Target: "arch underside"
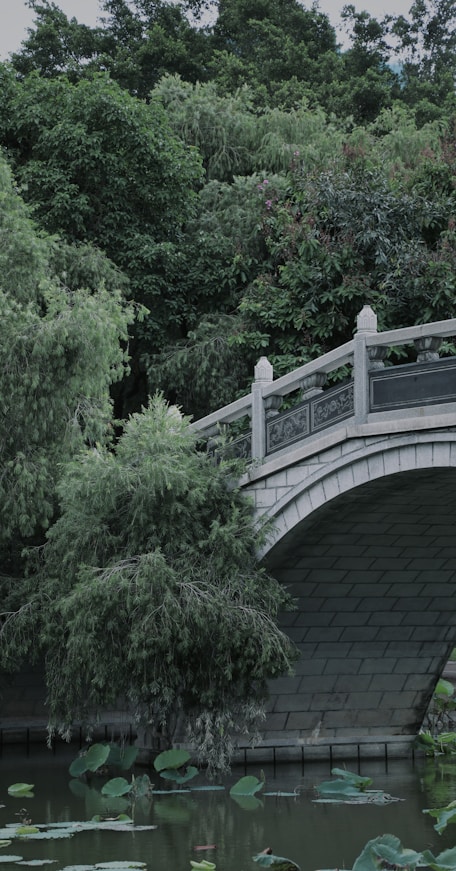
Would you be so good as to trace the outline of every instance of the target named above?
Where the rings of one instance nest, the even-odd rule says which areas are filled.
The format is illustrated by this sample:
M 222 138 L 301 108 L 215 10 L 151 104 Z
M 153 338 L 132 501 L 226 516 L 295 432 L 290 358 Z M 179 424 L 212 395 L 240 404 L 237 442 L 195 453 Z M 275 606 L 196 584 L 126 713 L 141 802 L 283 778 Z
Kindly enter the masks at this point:
M 286 533 L 264 559 L 265 566 L 296 598 L 296 610 L 281 616 L 281 625 L 299 647 L 300 657 L 293 676 L 285 676 L 272 682 L 268 716 L 264 730 L 264 738 L 306 739 L 318 733 L 319 737 L 338 737 L 414 735 L 421 726 L 432 692 L 456 640 L 455 528 L 456 488 L 456 468 L 428 468 L 395 473 L 358 486 L 324 504 Z

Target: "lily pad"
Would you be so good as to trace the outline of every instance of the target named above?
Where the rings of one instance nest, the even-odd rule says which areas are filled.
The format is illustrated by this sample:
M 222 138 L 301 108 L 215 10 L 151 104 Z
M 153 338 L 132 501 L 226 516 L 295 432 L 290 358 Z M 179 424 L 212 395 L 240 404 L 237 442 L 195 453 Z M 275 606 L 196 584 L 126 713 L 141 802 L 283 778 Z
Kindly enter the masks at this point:
M 8 795 L 15 797 L 25 797 L 29 796 L 32 792 L 34 784 L 20 783 L 16 783 L 8 786 Z
M 191 758 L 190 754 L 187 750 L 181 749 L 172 749 L 161 752 L 154 760 L 154 769 L 159 772 L 169 769 L 178 769 L 184 766 Z
M 253 776 L 248 775 L 243 777 L 232 786 L 230 790 L 230 796 L 251 796 L 263 788 L 264 782 Z
M 286 858 L 277 856 L 271 853 L 264 852 L 252 857 L 253 861 L 257 863 L 262 867 L 272 868 L 275 871 L 300 871 L 300 867 L 295 863 L 293 861 Z
M 110 780 L 104 784 L 101 790 L 102 794 L 108 796 L 120 797 L 128 793 L 132 790 L 132 784 L 128 782 L 125 778 L 119 777 Z
M 12 855 L 6 855 L 0 854 L 0 864 L 12 863 L 16 863 L 17 862 L 22 861 L 23 857 L 22 856 Z

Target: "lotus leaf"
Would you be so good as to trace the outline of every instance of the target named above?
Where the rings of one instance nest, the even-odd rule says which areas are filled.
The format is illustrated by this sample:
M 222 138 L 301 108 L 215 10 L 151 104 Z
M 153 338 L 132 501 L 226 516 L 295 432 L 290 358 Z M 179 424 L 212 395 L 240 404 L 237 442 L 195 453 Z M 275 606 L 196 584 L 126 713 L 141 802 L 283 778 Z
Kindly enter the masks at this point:
M 422 855 L 426 865 L 435 871 L 455 871 L 456 867 L 456 848 L 452 848 L 442 852 L 439 856 L 435 857 L 433 855 L 430 851 L 424 851 Z
M 455 821 L 456 817 L 456 801 L 454 801 L 442 808 L 423 809 L 423 813 L 426 813 L 437 819 L 437 823 L 434 825 L 434 829 L 439 833 L 445 830 L 446 826 L 450 823 Z
M 274 871 L 300 871 L 300 867 L 295 863 L 293 861 L 283 857 L 276 856 L 271 853 L 263 852 L 253 857 L 253 861 L 257 862 L 262 867 L 266 867 L 274 869 Z
M 128 782 L 125 778 L 119 777 L 117 778 L 113 778 L 103 785 L 101 791 L 103 795 L 117 797 L 125 795 L 132 790 L 132 784 Z
M 76 778 L 82 775 L 88 770 L 87 765 L 86 755 L 85 754 L 74 759 L 69 767 L 69 772 L 72 777 Z
M 117 744 L 111 744 L 109 756 L 107 761 L 110 766 L 117 766 L 123 770 L 127 770 L 131 768 L 136 760 L 137 756 L 139 752 L 139 748 L 134 746 L 120 746 Z
M 215 863 L 210 862 L 206 860 L 203 860 L 200 862 L 194 860 L 190 860 L 191 867 L 195 869 L 199 869 L 199 871 L 213 871 L 216 867 Z
M 407 868 L 411 871 L 418 865 L 423 865 L 422 854 L 409 850 L 403 848 L 401 842 L 397 837 L 390 834 L 385 834 L 369 841 L 365 846 L 362 852 L 353 865 L 353 871 L 377 871 L 380 866 L 388 867 L 389 861 L 395 869 Z
M 87 769 L 91 771 L 95 771 L 106 763 L 110 753 L 110 746 L 103 744 L 94 744 L 89 747 L 86 756 L 86 761 Z
M 35 826 L 30 826 L 22 825 L 16 829 L 16 836 L 25 836 L 38 833 L 39 829 Z
M 265 782 L 253 776 L 248 775 L 243 777 L 232 786 L 230 790 L 230 795 L 235 796 L 251 796 L 263 788 Z
M 23 857 L 22 856 L 12 855 L 0 855 L 0 864 L 13 863 L 21 861 L 22 861 Z
M 144 869 L 147 867 L 146 863 L 134 861 L 112 861 L 108 862 L 95 863 L 95 869 Z
M 253 811 L 259 808 L 263 807 L 263 803 L 256 796 L 248 795 L 240 795 L 232 794 L 232 799 L 244 810 L 249 811 Z
M 0 840 L 0 847 L 5 847 L 10 845 L 11 844 L 11 840 L 9 839 L 3 839 L 5 840 Z
M 26 797 L 30 795 L 33 789 L 34 784 L 20 783 L 16 783 L 8 786 L 8 795 L 16 797 Z
M 160 776 L 166 779 L 172 780 L 178 783 L 184 783 L 198 775 L 198 769 L 193 766 L 188 766 L 186 769 L 184 774 L 180 774 L 176 771 L 172 769 L 168 769 L 160 771 Z
M 191 758 L 190 754 L 185 749 L 172 749 L 161 752 L 154 760 L 154 768 L 159 772 L 169 769 L 178 769 L 184 766 Z
M 358 774 L 345 769 L 334 768 L 331 770 L 331 774 L 340 778 L 354 785 L 361 790 L 372 784 L 372 778 L 368 777 L 363 777 Z

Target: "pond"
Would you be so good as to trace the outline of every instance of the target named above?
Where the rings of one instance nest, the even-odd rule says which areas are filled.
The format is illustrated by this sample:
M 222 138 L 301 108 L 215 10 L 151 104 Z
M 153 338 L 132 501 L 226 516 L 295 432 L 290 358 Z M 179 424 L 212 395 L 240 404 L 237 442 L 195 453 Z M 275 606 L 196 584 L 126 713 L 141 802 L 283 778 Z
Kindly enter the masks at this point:
M 103 862 L 124 861 L 146 863 L 148 871 L 191 871 L 190 860 L 215 862 L 218 871 L 259 871 L 252 857 L 269 846 L 276 855 L 291 858 L 305 871 L 328 868 L 351 868 L 367 841 L 385 833 L 396 835 L 404 846 L 420 851 L 428 848 L 436 855 L 456 844 L 456 824 L 449 825 L 440 836 L 434 829 L 434 820 L 422 809 L 446 805 L 456 797 L 456 761 L 442 757 L 435 761 L 420 757 L 414 760 L 363 760 L 358 773 L 373 778 L 373 787 L 402 800 L 382 805 L 316 804 L 314 785 L 332 778 L 328 762 L 263 766 L 267 784 L 250 807 L 234 799 L 229 792 L 230 787 L 246 773 L 244 767 L 235 769 L 221 784 L 225 789 L 196 791 L 193 786 L 206 786 L 210 784 L 201 774 L 192 782 L 190 791 L 154 795 L 135 808 L 134 825 L 157 827 L 130 831 L 80 831 L 70 838 L 51 840 L 13 840 L 11 845 L 0 850 L 0 866 L 8 871 L 17 871 L 19 864 L 2 861 L 6 855 L 20 855 L 24 861 L 51 860 L 50 870 Z M 90 785 L 71 778 L 67 768 L 78 750 L 58 749 L 55 754 L 43 748 L 32 747 L 28 757 L 21 748 L 5 747 L 0 763 L 0 828 L 26 818 L 36 825 L 90 820 L 94 815 L 106 811 L 106 799 L 101 797 L 99 778 L 95 777 Z M 10 797 L 7 787 L 17 782 L 34 783 L 33 798 Z M 153 769 L 135 767 L 137 775 L 147 771 L 158 790 L 167 787 Z M 260 777 L 261 766 L 249 765 L 247 773 Z M 357 760 L 342 766 L 358 772 Z M 291 796 L 264 795 L 269 792 L 292 792 Z M 123 809 L 115 805 L 113 813 Z M 206 851 L 195 847 L 213 847 Z

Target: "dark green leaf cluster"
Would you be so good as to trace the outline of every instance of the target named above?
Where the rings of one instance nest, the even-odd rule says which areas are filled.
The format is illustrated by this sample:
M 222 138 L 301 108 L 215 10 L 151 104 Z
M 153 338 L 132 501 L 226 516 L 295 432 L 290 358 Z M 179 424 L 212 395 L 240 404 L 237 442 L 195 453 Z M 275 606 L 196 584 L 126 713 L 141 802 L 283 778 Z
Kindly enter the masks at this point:
M 231 484 L 238 468 L 230 462 L 214 464 L 208 456 L 196 449 L 195 436 L 177 410 L 156 396 L 145 410 L 129 420 L 114 452 L 98 445 L 70 463 L 58 486 L 61 514 L 48 533 L 48 540 L 31 581 L 30 596 L 37 623 L 35 644 L 45 652 L 51 721 L 61 726 L 124 698 L 143 720 L 163 729 L 180 710 L 189 718 L 265 698 L 267 679 L 288 670 L 294 657 L 292 644 L 274 623 L 279 609 L 289 603 L 286 594 L 257 564 L 256 553 L 260 532 L 255 528 L 251 507 Z

